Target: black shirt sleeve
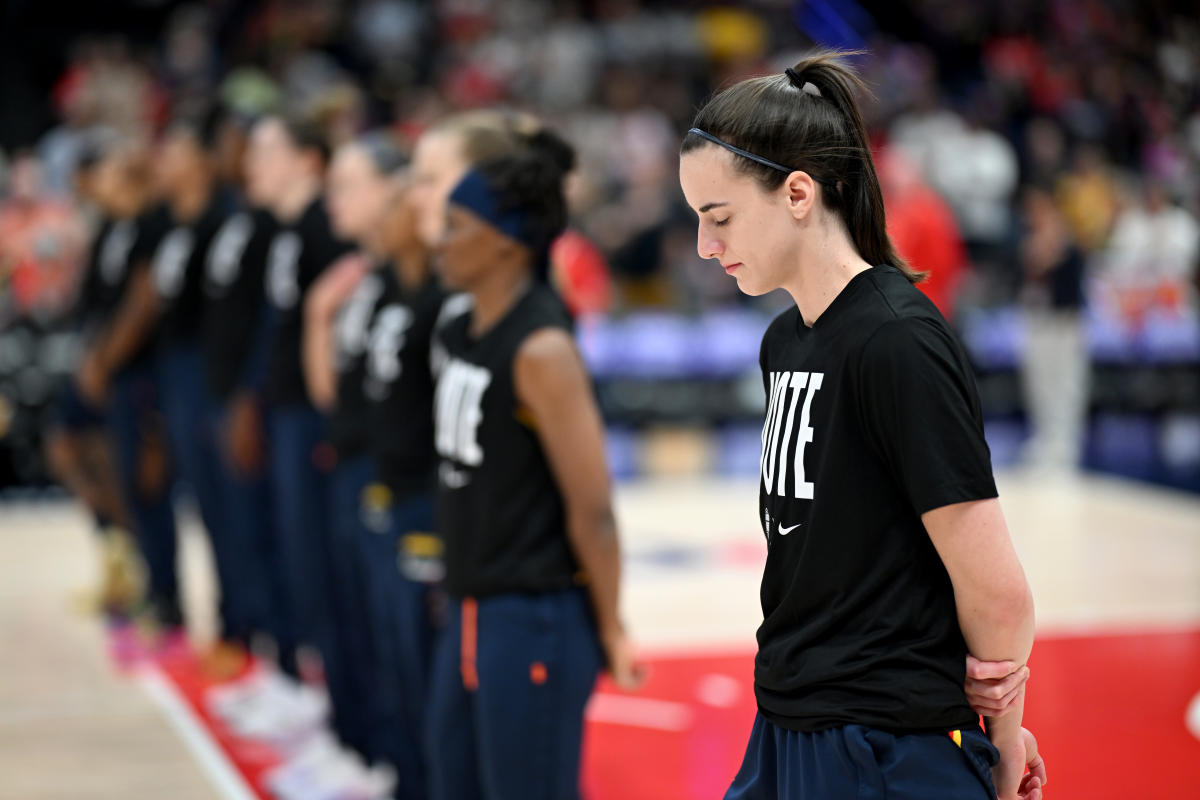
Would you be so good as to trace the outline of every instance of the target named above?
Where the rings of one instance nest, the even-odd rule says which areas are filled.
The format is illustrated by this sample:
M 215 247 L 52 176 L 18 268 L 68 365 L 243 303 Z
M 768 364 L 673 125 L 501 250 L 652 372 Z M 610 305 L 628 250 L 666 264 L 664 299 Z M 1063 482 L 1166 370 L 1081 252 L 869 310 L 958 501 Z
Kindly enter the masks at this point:
M 876 447 L 902 491 L 918 514 L 947 505 L 997 496 L 975 382 L 963 350 L 945 324 L 925 317 L 899 318 L 882 325 L 863 346 L 859 370 L 859 406 L 867 437 Z

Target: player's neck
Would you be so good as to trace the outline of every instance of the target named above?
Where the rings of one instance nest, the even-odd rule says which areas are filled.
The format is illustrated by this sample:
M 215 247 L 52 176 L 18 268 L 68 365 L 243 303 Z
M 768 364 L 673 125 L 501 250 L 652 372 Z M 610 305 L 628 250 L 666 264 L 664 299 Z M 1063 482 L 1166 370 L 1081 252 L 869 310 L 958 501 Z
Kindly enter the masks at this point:
M 214 190 L 214 181 L 206 176 L 202 179 L 198 179 L 180 190 L 171 197 L 170 202 L 171 213 L 176 222 L 187 223 L 194 221 L 203 213 L 209 202 Z
M 429 273 L 429 260 L 423 248 L 419 247 L 413 247 L 397 251 L 392 258 L 396 275 L 402 287 L 407 291 L 414 291 L 420 288 L 427 278 Z
M 474 299 L 474 308 L 471 327 L 471 334 L 476 337 L 482 336 L 503 318 L 526 292 L 534 279 L 527 272 L 514 274 L 509 270 L 496 269 L 483 276 L 478 285 L 471 288 L 470 292 Z
M 299 218 L 320 193 L 321 186 L 319 178 L 312 176 L 307 176 L 293 183 L 275 205 L 276 216 L 284 223 L 290 223 Z
M 854 276 L 868 269 L 872 266 L 861 257 L 841 226 L 830 227 L 813 237 L 798 253 L 796 266 L 792 273 L 793 277 L 783 287 L 790 293 L 799 309 L 805 326 L 811 327 L 847 285 Z

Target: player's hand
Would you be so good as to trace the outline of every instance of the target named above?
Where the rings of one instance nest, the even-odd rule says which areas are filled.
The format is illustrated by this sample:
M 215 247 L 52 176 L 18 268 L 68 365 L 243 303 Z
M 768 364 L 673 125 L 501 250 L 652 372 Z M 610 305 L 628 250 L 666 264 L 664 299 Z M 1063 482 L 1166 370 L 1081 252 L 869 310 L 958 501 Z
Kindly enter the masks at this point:
M 346 301 L 370 268 L 368 260 L 363 254 L 355 252 L 342 257 L 332 264 L 317 280 L 312 286 L 307 303 L 309 312 L 313 318 L 320 320 L 329 320 Z
M 232 400 L 228 419 L 227 444 L 230 459 L 234 467 L 240 475 L 248 477 L 258 475 L 261 469 L 265 451 L 261 412 L 253 395 L 242 393 L 235 396 Z
M 1035 738 L 1029 730 L 1020 727 L 1019 736 L 1009 743 L 995 743 L 1000 753 L 1000 762 L 993 770 L 993 778 L 998 794 L 998 800 L 1043 800 L 1047 777 L 1044 761 L 1038 753 L 1038 746 Z
M 1029 668 L 1010 661 L 998 662 L 984 662 L 967 655 L 965 690 L 969 704 L 979 714 L 989 717 L 999 717 L 1008 712 L 1019 697 L 1030 674 Z
M 636 661 L 633 644 L 623 629 L 602 636 L 602 642 L 607 660 L 607 666 L 613 683 L 619 688 L 626 691 L 635 691 L 643 685 L 646 677 L 646 667 Z
M 103 406 L 108 393 L 108 376 L 95 352 L 89 352 L 80 363 L 76 376 L 76 382 L 84 399 L 94 406 Z

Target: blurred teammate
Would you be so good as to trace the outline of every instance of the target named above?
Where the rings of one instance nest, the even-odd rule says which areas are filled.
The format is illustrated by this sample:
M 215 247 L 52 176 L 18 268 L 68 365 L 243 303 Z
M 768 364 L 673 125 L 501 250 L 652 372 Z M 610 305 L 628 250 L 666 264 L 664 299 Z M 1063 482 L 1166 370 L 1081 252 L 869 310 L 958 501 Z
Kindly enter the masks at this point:
M 265 365 L 261 381 L 267 440 L 267 460 L 272 490 L 272 522 L 276 533 L 274 566 L 285 589 L 284 600 L 297 645 L 309 645 L 319 653 L 332 705 L 334 728 L 346 744 L 356 743 L 360 726 L 354 715 L 359 712 L 346 676 L 332 615 L 334 601 L 330 570 L 328 483 L 335 456 L 327 440 L 326 419 L 313 405 L 306 389 L 301 360 L 302 314 L 305 297 L 315 278 L 349 248 L 332 234 L 322 197 L 327 150 L 318 130 L 300 120 L 271 116 L 257 122 L 251 132 L 247 156 L 247 192 L 270 211 L 279 227 L 268 247 L 264 281 L 268 311 Z M 268 705 L 242 729 L 260 735 L 287 736 L 319 722 L 322 712 L 319 703 L 284 702 Z M 296 654 L 280 654 L 284 665 Z
M 397 768 L 397 797 L 426 797 L 421 729 L 433 632 L 429 584 L 440 577 L 440 541 L 433 533 L 432 381 L 429 371 L 430 332 L 442 308 L 443 293 L 429 271 L 426 251 L 416 239 L 412 206 L 405 200 L 401 174 L 406 159 L 386 134 L 370 134 L 340 147 L 330 167 L 328 206 L 335 231 L 363 248 L 322 275 L 306 301 L 305 368 L 311 395 L 318 406 L 329 411 L 338 464 L 333 477 L 333 527 L 339 555 L 358 555 L 357 562 L 340 556 L 334 565 L 346 575 L 340 581 L 340 628 L 361 640 L 348 642 L 361 656 L 359 681 L 367 690 L 367 755 Z
M 204 258 L 203 282 L 204 300 L 201 327 L 201 349 L 210 418 L 208 428 L 213 444 L 226 536 L 237 544 L 222 576 L 229 605 L 237 607 L 242 624 L 237 640 L 225 655 L 229 663 L 212 665 L 217 674 L 233 672 L 251 641 L 265 634 L 273 641 L 275 658 L 282 660 L 284 669 L 295 675 L 295 639 L 278 573 L 272 566 L 275 557 L 261 409 L 262 384 L 266 366 L 267 320 L 264 280 L 268 248 L 277 230 L 274 218 L 243 192 L 245 132 L 238 120 L 228 117 L 214 121 L 211 137 L 215 175 L 222 189 L 232 200 Z
M 103 569 L 95 600 L 97 607 L 112 616 L 122 617 L 132 610 L 139 596 L 137 555 L 129 536 L 129 522 L 123 505 L 103 407 L 83 398 L 73 376 L 66 379 L 59 390 L 55 416 L 46 437 L 47 459 L 57 479 L 89 509 L 101 541 Z M 92 206 L 99 218 L 82 273 L 72 317 L 82 348 L 87 348 L 106 323 L 119 303 L 128 253 L 136 233 L 132 220 L 113 218 L 117 204 L 111 194 L 114 182 L 97 180 L 105 160 L 120 157 L 113 140 L 95 140 L 81 157 L 76 176 L 76 186 L 80 199 Z
M 154 203 L 153 163 L 145 152 L 133 145 L 117 148 L 99 164 L 95 177 L 95 192 L 103 199 L 111 224 L 101 259 L 114 282 L 111 289 L 115 305 L 90 337 L 77 375 L 81 396 L 89 403 L 103 406 L 112 440 L 121 495 L 147 567 L 147 599 L 152 618 L 160 627 L 162 644 L 182 643 L 182 615 L 176 566 L 176 527 L 170 499 L 171 476 L 166 451 L 154 357 L 155 295 L 151 272 L 152 259 L 167 228 L 167 210 Z
M 549 248 L 567 220 L 562 182 L 575 157 L 569 146 L 549 133 L 538 132 L 520 154 L 487 160 L 465 175 L 450 195 L 438 269 L 448 287 L 470 293 L 474 308 L 446 323 L 435 335 L 435 444 L 440 457 L 438 523 L 446 544 L 446 590 L 450 596 L 449 623 L 435 657 L 430 725 L 431 795 L 438 798 L 577 797 L 584 708 L 600 668 L 607 662 L 618 685 L 629 688 L 640 682 L 631 647 L 618 616 L 619 550 L 603 447 L 603 428 L 563 303 L 547 284 Z
M 220 670 L 237 668 L 236 653 L 245 651 L 252 633 L 265 625 L 261 610 L 247 606 L 245 581 L 240 580 L 240 569 L 253 558 L 251 544 L 230 522 L 224 497 L 222 471 L 214 428 L 214 406 L 205 368 L 203 341 L 206 298 L 204 288 L 210 248 L 221 226 L 236 208 L 236 199 L 228 188 L 219 184 L 212 152 L 217 120 L 213 114 L 199 120 L 179 120 L 169 127 L 160 148 L 157 170 L 170 211 L 170 227 L 154 256 L 153 273 L 160 330 L 160 383 L 170 439 L 172 458 L 180 477 L 192 493 L 212 544 L 219 585 L 220 639 L 235 653 L 233 665 L 223 665 L 220 650 L 212 666 Z
M 862 84 L 837 58 L 823 54 L 803 60 L 784 74 L 750 79 L 721 92 L 702 108 L 683 143 L 680 173 L 686 201 L 699 214 L 698 253 L 718 260 L 747 295 L 785 288 L 797 305 L 776 318 L 764 336 L 760 359 L 769 402 L 764 428 L 759 516 L 769 549 L 761 591 L 764 621 L 759 631 L 754 683 L 759 709 L 743 764 L 726 798 L 841 797 L 870 792 L 894 798 L 1040 797 L 1045 774 L 1032 736 L 1021 727 L 1023 694 L 1005 715 L 989 717 L 985 734 L 963 688 L 965 654 L 1024 664 L 1033 643 L 1033 602 L 999 507 L 972 374 L 965 353 L 932 303 L 912 285 L 920 279 L 896 254 L 887 236 L 882 198 L 854 93 Z

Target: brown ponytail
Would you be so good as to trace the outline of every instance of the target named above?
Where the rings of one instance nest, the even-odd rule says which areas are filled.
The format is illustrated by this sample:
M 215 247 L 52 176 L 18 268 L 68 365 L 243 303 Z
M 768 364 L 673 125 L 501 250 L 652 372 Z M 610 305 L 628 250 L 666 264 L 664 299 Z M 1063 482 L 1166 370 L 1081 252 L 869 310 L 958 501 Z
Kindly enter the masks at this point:
M 774 163 L 806 172 L 820 185 L 825 204 L 840 215 L 859 254 L 870 264 L 894 266 L 915 284 L 926 275 L 911 268 L 896 251 L 888 236 L 882 194 L 855 93 L 868 91 L 863 81 L 842 59 L 855 53 L 821 51 L 801 60 L 784 74 L 758 77 L 739 82 L 714 96 L 699 110 L 693 126 L 727 143 Z M 765 190 L 772 191 L 781 185 L 787 175 L 778 169 L 744 157 L 736 157 L 736 168 L 756 180 Z M 691 132 L 682 140 L 682 154 L 712 143 Z

